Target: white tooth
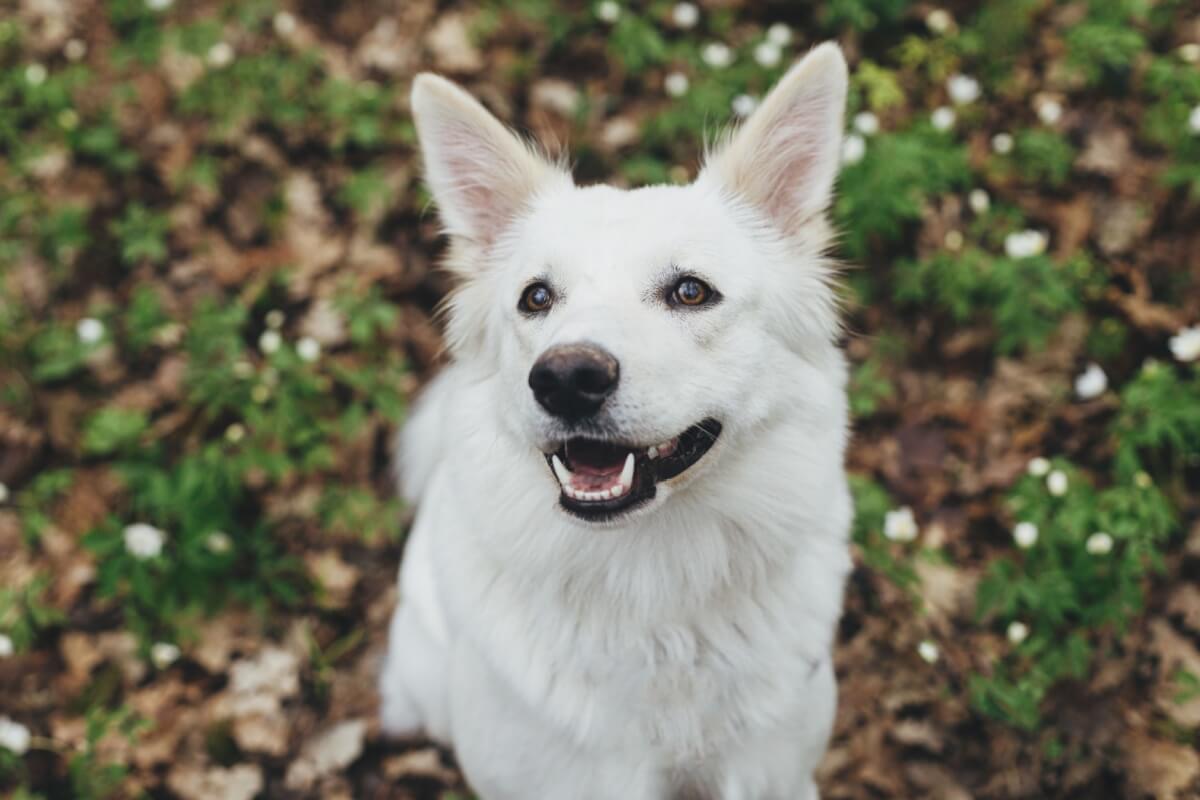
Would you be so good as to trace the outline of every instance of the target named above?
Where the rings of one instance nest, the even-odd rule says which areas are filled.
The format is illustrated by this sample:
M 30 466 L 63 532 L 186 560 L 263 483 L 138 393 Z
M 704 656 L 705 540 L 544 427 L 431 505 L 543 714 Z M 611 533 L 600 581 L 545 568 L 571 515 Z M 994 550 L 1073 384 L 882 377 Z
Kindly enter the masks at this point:
M 630 451 L 627 455 L 622 471 L 619 477 L 619 486 L 622 494 L 627 491 L 632 487 L 634 474 L 635 462 L 634 454 Z
M 652 446 L 648 449 L 647 454 L 650 459 L 654 459 L 658 457 L 659 452 L 657 446 Z
M 585 499 L 590 502 L 598 501 L 602 498 L 599 492 L 589 492 L 585 494 Z
M 552 457 L 552 466 L 557 478 L 564 489 L 570 489 L 572 473 L 565 466 L 556 453 Z
M 610 491 L 613 498 L 619 497 L 625 493 L 626 489 L 623 483 L 619 483 L 611 487 Z
M 606 489 L 599 492 L 600 499 L 608 500 L 612 498 L 611 489 Z

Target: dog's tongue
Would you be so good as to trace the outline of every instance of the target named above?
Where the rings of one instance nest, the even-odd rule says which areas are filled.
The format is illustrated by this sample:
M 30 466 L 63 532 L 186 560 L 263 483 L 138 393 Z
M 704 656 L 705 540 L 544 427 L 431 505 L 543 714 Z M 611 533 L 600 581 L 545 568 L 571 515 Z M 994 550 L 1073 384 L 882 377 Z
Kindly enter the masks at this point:
M 629 450 L 612 444 L 584 439 L 574 439 L 567 442 L 565 449 L 566 462 L 569 468 L 578 475 L 593 476 L 599 478 L 611 478 L 620 474 Z

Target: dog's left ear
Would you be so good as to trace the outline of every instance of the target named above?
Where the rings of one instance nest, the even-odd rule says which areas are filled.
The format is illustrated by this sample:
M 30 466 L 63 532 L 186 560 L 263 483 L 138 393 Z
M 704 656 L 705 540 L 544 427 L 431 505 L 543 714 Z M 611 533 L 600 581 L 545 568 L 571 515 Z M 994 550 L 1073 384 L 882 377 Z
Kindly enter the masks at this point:
M 554 181 L 570 183 L 570 176 L 547 160 L 499 121 L 468 93 L 450 81 L 429 73 L 423 73 L 414 80 L 411 104 L 424 160 L 426 177 L 448 233 L 481 243 L 490 243 L 525 209 L 535 193 Z
M 839 167 L 848 79 L 846 62 L 839 47 L 830 41 L 815 48 L 787 72 L 729 143 L 710 157 L 699 180 L 714 180 L 766 214 L 786 235 L 796 232 L 809 218 L 826 210 Z

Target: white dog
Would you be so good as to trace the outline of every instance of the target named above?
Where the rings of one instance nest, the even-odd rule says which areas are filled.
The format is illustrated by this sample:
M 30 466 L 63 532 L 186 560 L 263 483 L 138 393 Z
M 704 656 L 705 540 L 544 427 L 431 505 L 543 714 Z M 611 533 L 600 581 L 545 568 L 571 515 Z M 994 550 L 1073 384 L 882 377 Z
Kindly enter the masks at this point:
M 411 98 L 429 183 L 452 242 L 449 265 L 459 281 L 447 307 L 451 365 L 430 385 L 401 438 L 400 461 L 406 496 L 419 506 L 401 572 L 401 598 L 382 675 L 383 728 L 397 734 L 425 733 L 454 747 L 469 782 L 484 800 L 762 800 L 818 797 L 812 774 L 827 745 L 837 701 L 831 654 L 849 560 L 847 537 L 853 509 L 842 464 L 848 417 L 826 211 L 839 164 L 848 70 L 838 47 L 826 43 L 793 67 L 740 130 L 712 155 L 694 184 L 623 191 L 609 186 L 576 187 L 568 173 L 527 146 L 456 85 L 432 75 L 418 76 Z

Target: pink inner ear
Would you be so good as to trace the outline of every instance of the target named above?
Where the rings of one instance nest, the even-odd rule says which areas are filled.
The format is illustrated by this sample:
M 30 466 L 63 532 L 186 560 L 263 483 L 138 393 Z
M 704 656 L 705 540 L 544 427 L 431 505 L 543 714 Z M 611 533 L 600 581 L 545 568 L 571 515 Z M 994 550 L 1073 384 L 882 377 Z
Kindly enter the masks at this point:
M 772 154 L 763 176 L 761 202 L 767 212 L 774 218 L 792 220 L 798 215 L 806 215 L 804 198 L 812 191 L 808 185 L 816 178 L 817 167 L 820 161 L 816 126 L 805 127 L 803 118 L 790 117 L 779 121 L 770 129 L 765 138 L 765 150 Z
M 765 210 L 788 229 L 801 224 L 809 217 L 824 210 L 827 205 L 838 163 L 842 111 L 825 91 L 804 92 L 778 114 L 764 134 L 762 144 L 763 156 L 757 159 L 751 154 L 751 160 L 757 163 L 761 174 L 747 177 L 757 186 L 757 200 Z
M 471 237 L 484 241 L 494 239 L 519 213 L 523 202 L 535 184 L 538 164 L 519 142 L 495 142 L 488 137 L 489 131 L 482 131 L 470 124 L 454 121 L 441 128 L 437 150 L 442 160 L 439 178 L 445 203 L 452 206 L 443 210 L 465 222 Z

